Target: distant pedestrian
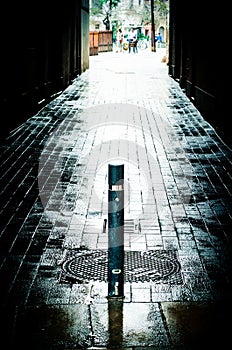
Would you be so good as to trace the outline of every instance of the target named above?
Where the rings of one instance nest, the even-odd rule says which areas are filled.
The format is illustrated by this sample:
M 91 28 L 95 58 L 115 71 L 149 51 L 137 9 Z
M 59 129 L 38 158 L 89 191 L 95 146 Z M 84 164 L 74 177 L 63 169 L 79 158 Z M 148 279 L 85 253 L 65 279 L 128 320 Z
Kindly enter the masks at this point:
M 117 51 L 115 52 L 122 52 L 123 42 L 123 35 L 122 30 L 123 29 L 119 28 L 117 34 L 116 43 L 117 47 Z
M 137 35 L 133 28 L 131 28 L 131 29 L 128 36 L 129 46 L 129 54 L 131 51 L 131 47 L 133 48 L 133 52 L 135 53 L 138 52 L 137 45 Z
M 156 36 L 156 40 L 157 42 L 159 48 L 160 46 L 160 45 L 162 42 L 162 36 L 159 32 L 158 35 Z
M 159 32 L 157 36 L 157 41 L 158 43 L 162 43 L 162 36 Z

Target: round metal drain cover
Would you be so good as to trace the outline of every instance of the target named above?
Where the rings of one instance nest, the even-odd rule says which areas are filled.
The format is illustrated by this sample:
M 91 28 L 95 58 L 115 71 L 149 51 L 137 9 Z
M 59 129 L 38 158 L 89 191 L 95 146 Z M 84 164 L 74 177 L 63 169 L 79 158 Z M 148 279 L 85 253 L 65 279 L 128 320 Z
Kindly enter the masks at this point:
M 180 271 L 180 265 L 177 259 L 176 250 L 171 250 L 167 251 L 161 250 L 156 250 L 154 251 L 148 251 L 144 252 L 140 251 L 124 251 L 124 282 L 167 281 L 174 284 L 183 283 Z M 83 282 L 96 281 L 98 280 L 107 282 L 108 256 L 108 252 L 104 250 L 83 250 L 85 251 L 71 252 L 70 257 L 62 264 L 62 269 L 65 274 L 62 279 L 70 280 L 70 278 L 83 283 Z

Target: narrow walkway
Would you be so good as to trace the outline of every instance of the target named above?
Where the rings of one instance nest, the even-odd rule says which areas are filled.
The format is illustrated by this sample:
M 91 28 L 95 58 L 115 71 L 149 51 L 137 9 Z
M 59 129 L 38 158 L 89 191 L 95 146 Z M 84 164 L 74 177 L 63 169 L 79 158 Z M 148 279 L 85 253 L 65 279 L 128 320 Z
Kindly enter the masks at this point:
M 230 315 L 231 295 L 231 173 L 232 165 L 231 150 L 203 118 L 173 79 L 168 76 L 168 66 L 162 62 L 166 49 L 157 49 L 156 54 L 146 50 L 134 54 L 110 52 L 90 57 L 90 69 L 75 79 L 67 89 L 38 113 L 12 132 L 1 146 L 0 193 L 1 204 L 0 213 L 0 277 L 2 337 L 10 347 L 22 345 L 24 349 L 42 350 L 107 348 L 112 349 L 200 349 L 213 347 L 216 343 L 222 346 L 229 338 L 227 319 Z M 124 245 L 126 257 L 124 293 L 123 303 L 110 303 L 107 298 L 106 254 L 108 246 L 107 218 L 108 212 L 108 164 L 123 164 L 125 168 L 125 208 Z

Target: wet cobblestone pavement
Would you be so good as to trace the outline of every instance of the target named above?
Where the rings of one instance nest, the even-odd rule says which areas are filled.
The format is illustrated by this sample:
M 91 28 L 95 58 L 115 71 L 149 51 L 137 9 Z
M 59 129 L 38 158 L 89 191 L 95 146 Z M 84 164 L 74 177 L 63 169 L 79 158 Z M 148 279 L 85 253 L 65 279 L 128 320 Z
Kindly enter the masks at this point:
M 0 224 L 1 228 L 0 245 L 1 338 L 6 340 L 5 347 L 11 349 L 21 346 L 25 349 L 43 350 L 76 349 L 118 349 L 143 350 L 224 348 L 230 339 L 229 326 L 231 303 L 231 168 L 231 149 L 218 135 L 210 124 L 205 121 L 174 80 L 169 77 L 167 64 L 161 62 L 166 51 L 159 48 L 156 53 L 145 51 L 138 54 L 104 53 L 90 57 L 90 69 L 75 79 L 67 89 L 38 113 L 10 133 L 1 144 L 0 194 L 1 198 Z M 123 302 L 108 300 L 105 270 L 97 267 L 105 256 L 96 252 L 106 252 L 108 245 L 107 219 L 108 199 L 107 165 L 116 162 L 125 163 L 125 210 L 124 245 L 129 276 L 125 282 Z M 172 277 L 165 280 L 165 274 Z

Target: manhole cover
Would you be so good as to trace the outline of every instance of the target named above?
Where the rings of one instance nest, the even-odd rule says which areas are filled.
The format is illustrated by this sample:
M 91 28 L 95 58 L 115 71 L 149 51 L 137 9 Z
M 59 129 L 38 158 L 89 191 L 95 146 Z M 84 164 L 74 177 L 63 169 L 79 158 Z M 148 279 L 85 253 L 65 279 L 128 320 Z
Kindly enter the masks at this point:
M 177 258 L 177 252 L 174 250 L 152 250 L 147 251 L 124 251 L 124 282 L 143 282 L 147 281 L 166 282 L 173 284 L 182 284 L 183 282 L 180 270 L 180 264 Z M 82 251 L 71 251 L 62 266 L 61 282 L 69 281 L 82 283 L 91 281 L 103 281 L 107 282 L 108 256 L 108 251 L 102 250 L 86 250 Z

